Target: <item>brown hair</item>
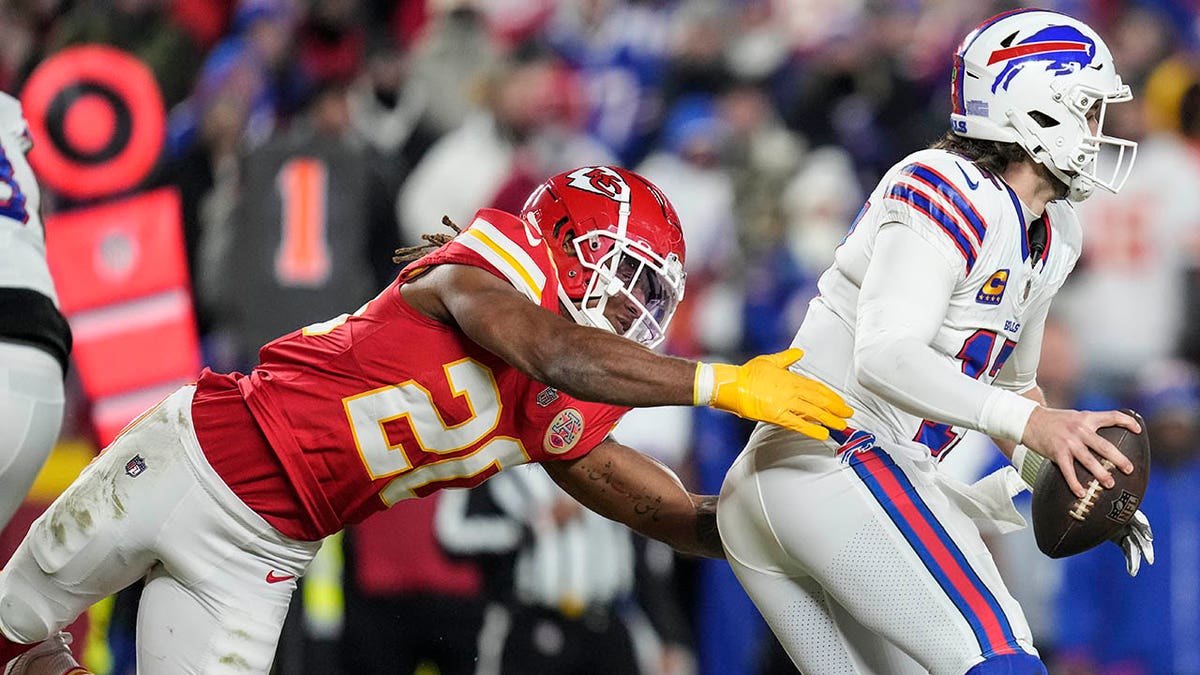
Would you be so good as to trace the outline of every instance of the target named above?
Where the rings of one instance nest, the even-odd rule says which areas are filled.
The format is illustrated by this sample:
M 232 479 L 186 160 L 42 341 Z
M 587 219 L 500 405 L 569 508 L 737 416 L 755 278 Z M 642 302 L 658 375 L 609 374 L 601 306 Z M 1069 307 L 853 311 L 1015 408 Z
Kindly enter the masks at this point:
M 969 159 L 981 168 L 997 175 L 1003 174 L 1010 164 L 1021 161 L 1029 156 L 1024 149 L 1015 143 L 983 140 L 960 136 L 952 131 L 948 131 L 930 147 L 959 154 Z
M 414 246 L 398 248 L 394 251 L 392 261 L 398 264 L 407 263 L 420 258 L 428 252 L 444 245 L 453 239 L 454 235 L 442 233 L 422 234 L 420 238 L 427 243 Z M 462 229 L 447 216 L 443 216 L 442 224 L 454 231 L 456 236 Z

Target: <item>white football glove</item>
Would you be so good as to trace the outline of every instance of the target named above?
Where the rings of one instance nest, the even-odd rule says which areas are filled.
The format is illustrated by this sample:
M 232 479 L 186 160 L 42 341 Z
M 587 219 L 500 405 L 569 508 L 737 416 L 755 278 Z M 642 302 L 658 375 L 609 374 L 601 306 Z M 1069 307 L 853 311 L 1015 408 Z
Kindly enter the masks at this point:
M 1154 564 L 1153 534 L 1150 524 L 1146 516 L 1139 509 L 1123 529 L 1117 532 L 1110 540 L 1121 548 L 1126 562 L 1127 573 L 1132 577 L 1137 575 L 1143 557 L 1148 565 Z

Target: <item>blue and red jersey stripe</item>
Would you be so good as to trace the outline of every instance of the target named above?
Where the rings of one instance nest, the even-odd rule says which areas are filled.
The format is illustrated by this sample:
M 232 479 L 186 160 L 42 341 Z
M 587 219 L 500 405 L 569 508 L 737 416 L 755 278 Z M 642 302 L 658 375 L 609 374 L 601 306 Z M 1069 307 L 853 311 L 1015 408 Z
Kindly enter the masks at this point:
M 932 188 L 949 201 L 958 213 L 970 226 L 978 241 L 982 243 L 987 226 L 983 218 L 978 212 L 971 201 L 961 189 L 942 174 L 928 165 L 915 163 L 903 169 L 903 174 L 910 176 Z
M 904 185 L 895 185 L 885 197 L 906 203 L 925 214 L 949 236 L 965 260 L 968 275 L 976 262 L 974 246 L 964 233 L 957 221 L 937 204 L 927 195 L 914 188 Z
M 851 453 L 848 463 L 883 508 L 951 601 L 967 621 L 985 657 L 1024 653 L 1017 642 L 1013 628 L 995 596 L 969 564 L 964 554 L 920 497 L 915 487 L 887 453 L 875 447 Z

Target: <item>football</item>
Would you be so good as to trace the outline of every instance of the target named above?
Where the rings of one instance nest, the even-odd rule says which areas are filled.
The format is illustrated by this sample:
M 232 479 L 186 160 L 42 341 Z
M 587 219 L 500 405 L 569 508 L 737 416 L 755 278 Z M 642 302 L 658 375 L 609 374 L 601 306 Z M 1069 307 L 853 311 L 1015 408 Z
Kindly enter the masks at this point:
M 1127 524 L 1139 507 L 1147 489 L 1150 464 L 1150 448 L 1144 420 L 1135 410 L 1122 410 L 1137 419 L 1142 431 L 1139 435 L 1117 426 L 1102 428 L 1098 433 L 1111 442 L 1133 463 L 1134 471 L 1129 475 L 1117 470 L 1106 458 L 1100 461 L 1110 471 L 1116 484 L 1107 490 L 1076 460 L 1074 465 L 1077 477 L 1088 493 L 1082 500 L 1072 493 L 1057 466 L 1048 460 L 1040 467 L 1032 493 L 1032 524 L 1038 548 L 1050 558 L 1061 558 L 1081 553 L 1106 541 Z

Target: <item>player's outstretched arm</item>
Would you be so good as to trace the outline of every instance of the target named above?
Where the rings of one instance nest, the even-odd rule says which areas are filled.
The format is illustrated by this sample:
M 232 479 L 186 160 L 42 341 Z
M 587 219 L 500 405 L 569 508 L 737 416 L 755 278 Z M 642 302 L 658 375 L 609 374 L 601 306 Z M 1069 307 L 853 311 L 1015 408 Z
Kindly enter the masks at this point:
M 534 379 L 581 399 L 634 407 L 669 405 L 709 405 L 754 420 L 771 422 L 820 439 L 828 436 L 828 428 L 841 429 L 852 412 L 838 395 L 824 385 L 791 372 L 787 367 L 802 355 L 800 349 L 759 357 L 742 366 L 708 364 L 660 355 L 631 340 L 597 329 L 582 326 L 533 304 L 510 285 L 482 269 L 460 265 L 442 265 L 402 288 L 406 300 L 422 313 L 438 321 L 458 326 L 468 337 Z
M 671 470 L 652 458 L 608 438 L 587 454 L 577 459 L 543 463 L 543 467 L 560 486 L 580 503 L 599 514 L 624 524 L 643 535 L 662 541 L 685 554 L 724 559 L 716 522 L 717 497 L 691 494 Z

